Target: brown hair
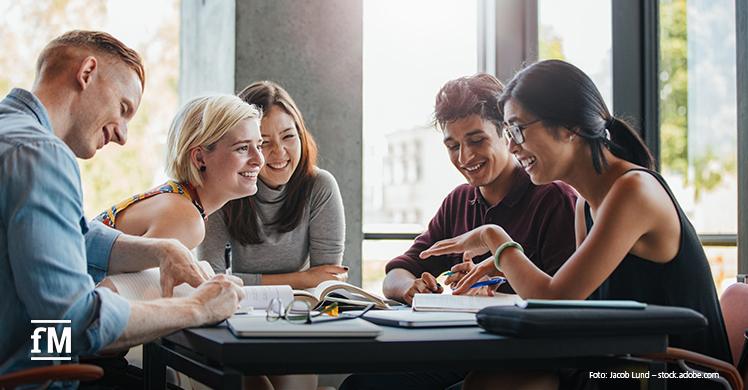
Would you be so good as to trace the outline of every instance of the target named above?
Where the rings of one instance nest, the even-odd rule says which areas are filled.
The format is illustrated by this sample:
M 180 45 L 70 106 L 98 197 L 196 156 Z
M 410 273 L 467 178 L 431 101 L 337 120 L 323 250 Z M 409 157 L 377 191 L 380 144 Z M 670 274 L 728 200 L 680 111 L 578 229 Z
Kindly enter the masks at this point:
M 301 154 L 299 163 L 286 186 L 283 204 L 277 219 L 268 223 L 275 226 L 279 232 L 288 232 L 296 228 L 300 223 L 314 179 L 317 155 L 317 147 L 313 138 L 306 128 L 303 118 L 296 104 L 286 90 L 276 83 L 271 81 L 261 81 L 250 84 L 237 95 L 247 103 L 257 106 L 266 113 L 274 106 L 282 110 L 293 118 L 299 137 L 301 145 Z M 225 221 L 231 237 L 243 245 L 262 243 L 259 233 L 259 220 L 256 209 L 257 200 L 252 196 L 231 201 L 223 208 Z
M 464 118 L 471 115 L 478 114 L 485 120 L 491 121 L 499 132 L 503 121 L 502 112 L 499 108 L 497 102 L 499 96 L 503 90 L 503 85 L 496 77 L 485 73 L 479 73 L 474 75 L 462 77 L 448 81 L 439 91 L 436 96 L 434 118 L 434 125 L 443 128 L 450 122 Z
M 54 72 L 58 71 L 62 64 L 59 58 L 64 58 L 69 57 L 68 49 L 73 48 L 85 48 L 121 61 L 124 63 L 138 75 L 142 87 L 144 88 L 145 84 L 145 72 L 140 55 L 120 41 L 109 34 L 104 32 L 96 31 L 73 30 L 65 33 L 51 41 L 42 51 L 36 63 L 36 71 L 38 76 L 44 66 Z

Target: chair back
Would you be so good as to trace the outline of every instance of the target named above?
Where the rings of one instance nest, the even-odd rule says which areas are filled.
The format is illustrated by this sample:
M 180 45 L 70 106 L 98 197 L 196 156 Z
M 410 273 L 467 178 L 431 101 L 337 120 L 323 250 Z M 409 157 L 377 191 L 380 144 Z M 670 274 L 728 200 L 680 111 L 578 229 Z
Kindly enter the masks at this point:
M 746 330 L 744 337 L 745 338 L 742 353 L 738 362 L 737 368 L 739 372 L 742 376 L 744 384 L 748 382 L 748 330 Z
M 748 355 L 748 336 L 745 331 L 748 331 L 748 284 L 744 283 L 737 283 L 728 287 L 722 295 L 720 301 L 733 360 L 733 364 L 735 364 L 744 380 L 744 383 L 748 383 L 748 362 L 746 362 L 746 355 Z

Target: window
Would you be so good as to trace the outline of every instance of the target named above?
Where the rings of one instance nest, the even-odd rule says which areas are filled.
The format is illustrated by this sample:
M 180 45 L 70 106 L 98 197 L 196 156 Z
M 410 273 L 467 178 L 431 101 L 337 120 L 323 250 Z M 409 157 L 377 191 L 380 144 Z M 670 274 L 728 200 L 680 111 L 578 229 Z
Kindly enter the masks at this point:
M 127 146 L 108 145 L 91 160 L 80 160 L 85 212 L 87 217 L 91 218 L 109 206 L 139 191 L 143 191 L 154 185 L 154 181 L 163 177 L 163 149 L 169 124 L 177 108 L 177 88 L 179 52 L 179 9 L 177 1 L 150 2 L 143 0 L 124 2 L 113 0 L 94 2 L 79 0 L 48 1 L 3 2 L 0 6 L 0 14 L 6 15 L 0 35 L 3 55 L 0 59 L 0 92 L 4 97 L 12 87 L 31 88 L 35 71 L 34 66 L 37 56 L 49 41 L 67 31 L 74 29 L 102 30 L 110 33 L 141 54 L 146 70 L 146 87 L 138 112 L 129 125 Z M 137 21 L 137 28 L 133 28 L 132 21 Z
M 431 126 L 434 98 L 440 87 L 448 80 L 476 73 L 478 69 L 478 0 L 426 0 L 410 1 L 385 0 L 364 2 L 363 45 L 363 107 L 364 177 L 363 228 L 365 233 L 419 233 L 423 231 L 446 195 L 464 180 L 450 162 L 441 141 L 441 134 Z M 371 291 L 380 291 L 385 262 L 408 249 L 411 240 L 365 240 L 363 244 L 363 287 Z
M 611 4 L 610 0 L 567 0 L 563 1 L 551 0 L 538 0 L 538 56 L 539 60 L 552 59 L 560 59 L 574 64 L 590 76 L 600 91 L 608 107 L 612 112 L 612 31 Z
M 718 291 L 734 280 L 737 270 L 737 251 L 735 245 L 735 236 L 737 232 L 737 131 L 735 2 L 731 0 L 662 0 L 659 7 L 660 19 L 660 160 L 662 173 L 666 177 L 681 205 L 705 243 L 715 241 L 728 247 L 706 246 L 707 251 Z

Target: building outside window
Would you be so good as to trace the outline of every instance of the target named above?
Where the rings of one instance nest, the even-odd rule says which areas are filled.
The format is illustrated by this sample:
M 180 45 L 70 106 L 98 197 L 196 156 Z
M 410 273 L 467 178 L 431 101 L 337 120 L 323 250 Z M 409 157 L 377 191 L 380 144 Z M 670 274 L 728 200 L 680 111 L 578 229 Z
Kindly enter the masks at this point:
M 364 1 L 363 46 L 363 113 L 364 185 L 363 228 L 365 233 L 422 232 L 447 194 L 464 180 L 450 162 L 443 145 L 441 132 L 431 126 L 435 94 L 447 80 L 476 73 L 478 68 L 478 0 L 412 0 L 406 1 L 384 0 L 380 1 Z M 380 292 L 386 261 L 406 251 L 412 240 L 364 240 L 362 266 L 363 286 L 371 291 Z

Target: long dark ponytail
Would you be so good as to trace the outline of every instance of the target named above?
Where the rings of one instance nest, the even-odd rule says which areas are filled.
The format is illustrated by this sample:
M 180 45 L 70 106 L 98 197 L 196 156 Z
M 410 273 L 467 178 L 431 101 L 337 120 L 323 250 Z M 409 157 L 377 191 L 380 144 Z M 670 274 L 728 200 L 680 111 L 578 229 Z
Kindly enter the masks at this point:
M 606 147 L 617 157 L 649 169 L 654 169 L 654 158 L 640 136 L 625 120 L 613 116 L 608 109 L 599 91 L 590 78 L 576 66 L 560 60 L 548 60 L 535 63 L 518 72 L 507 85 L 499 100 L 499 108 L 503 110 L 504 105 L 509 99 L 513 99 L 543 122 L 547 127 L 564 127 L 576 133 L 586 141 L 591 149 L 592 163 L 596 172 L 600 173 L 607 167 L 608 163 L 603 152 Z

